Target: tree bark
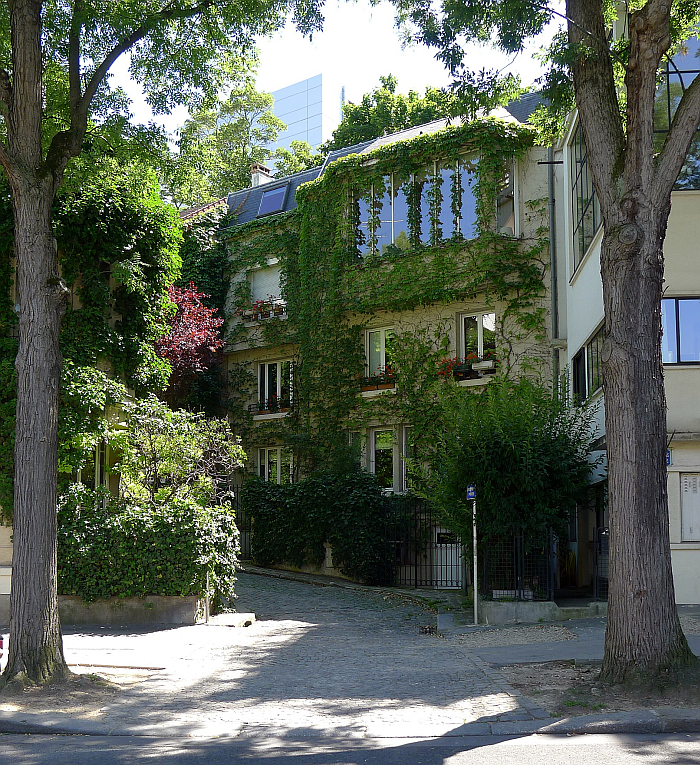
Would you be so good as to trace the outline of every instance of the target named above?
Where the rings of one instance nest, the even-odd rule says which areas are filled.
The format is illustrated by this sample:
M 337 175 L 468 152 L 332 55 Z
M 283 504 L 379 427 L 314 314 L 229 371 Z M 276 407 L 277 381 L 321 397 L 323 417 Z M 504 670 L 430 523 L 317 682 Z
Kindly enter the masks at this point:
M 18 376 L 15 457 L 15 490 L 9 657 L 4 679 L 35 683 L 64 678 L 70 674 L 64 659 L 57 603 L 57 488 L 57 436 L 61 357 L 59 346 L 60 323 L 65 308 L 64 289 L 57 273 L 56 246 L 51 223 L 52 188 L 50 183 L 36 183 L 13 193 L 20 337 L 16 365 Z
M 601 266 L 606 321 L 603 365 L 609 492 L 610 536 L 610 589 L 602 678 L 618 683 L 635 675 L 656 674 L 666 670 L 690 665 L 694 660 L 681 629 L 675 601 L 671 564 L 666 469 L 666 405 L 660 344 L 663 271 L 662 242 L 671 201 L 666 210 L 641 209 L 633 222 L 606 232 L 602 243 Z
M 572 67 L 576 97 L 591 170 L 602 213 L 604 232 L 600 251 L 605 320 L 605 339 L 602 353 L 609 488 L 610 541 L 610 591 L 602 677 L 615 682 L 686 666 L 696 661 L 682 632 L 676 608 L 671 564 L 666 467 L 666 407 L 661 350 L 661 303 L 664 270 L 663 247 L 671 204 L 671 191 L 700 118 L 693 101 L 684 97 L 686 115 L 672 124 L 667 144 L 658 161 L 655 154 L 653 119 L 657 69 L 670 44 L 670 4 L 665 0 L 651 0 L 629 16 L 629 59 L 625 73 L 627 103 L 625 131 L 622 122 L 601 0 L 568 0 L 569 36 L 575 55 Z

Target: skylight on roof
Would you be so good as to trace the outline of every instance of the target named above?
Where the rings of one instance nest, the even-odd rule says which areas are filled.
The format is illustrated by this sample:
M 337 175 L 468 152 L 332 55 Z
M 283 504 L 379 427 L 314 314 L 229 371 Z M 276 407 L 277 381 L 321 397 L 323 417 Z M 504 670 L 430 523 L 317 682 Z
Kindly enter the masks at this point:
M 258 213 L 258 217 L 282 211 L 284 207 L 287 189 L 289 184 L 272 189 L 263 190 Z

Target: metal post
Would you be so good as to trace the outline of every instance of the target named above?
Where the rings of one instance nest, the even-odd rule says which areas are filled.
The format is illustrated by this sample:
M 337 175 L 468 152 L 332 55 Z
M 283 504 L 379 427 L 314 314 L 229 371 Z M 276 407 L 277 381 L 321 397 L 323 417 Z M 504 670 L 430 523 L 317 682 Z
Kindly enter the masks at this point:
M 474 624 L 478 626 L 478 593 L 477 574 L 478 570 L 477 557 L 477 538 L 476 515 L 476 498 L 473 501 L 473 597 L 474 619 Z

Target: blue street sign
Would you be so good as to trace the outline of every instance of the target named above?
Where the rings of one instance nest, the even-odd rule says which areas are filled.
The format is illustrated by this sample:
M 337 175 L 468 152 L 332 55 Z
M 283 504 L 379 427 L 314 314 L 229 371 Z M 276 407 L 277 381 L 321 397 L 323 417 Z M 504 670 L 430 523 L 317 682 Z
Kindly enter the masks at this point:
M 474 485 L 469 485 L 467 488 L 467 494 L 466 496 L 467 500 L 475 500 L 476 498 L 476 490 Z
M 666 456 L 666 465 L 669 466 L 672 464 L 672 451 L 671 449 L 667 449 Z

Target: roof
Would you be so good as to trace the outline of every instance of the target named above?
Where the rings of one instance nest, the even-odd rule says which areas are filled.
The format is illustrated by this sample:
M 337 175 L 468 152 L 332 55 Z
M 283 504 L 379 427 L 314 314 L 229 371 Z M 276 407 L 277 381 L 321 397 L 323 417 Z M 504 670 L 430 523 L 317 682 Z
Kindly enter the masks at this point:
M 182 220 L 188 220 L 217 207 L 226 205 L 227 199 L 224 197 L 209 203 L 186 209 L 180 211 L 179 215 Z
M 235 227 L 257 219 L 263 193 L 289 185 L 282 207 L 274 214 L 291 211 L 296 208 L 295 190 L 302 184 L 319 178 L 329 164 L 343 157 L 353 154 L 367 154 L 380 147 L 401 141 L 409 141 L 421 135 L 429 135 L 456 124 L 461 124 L 461 117 L 437 120 L 374 139 L 329 152 L 323 165 L 288 176 L 273 179 L 261 185 L 229 194 L 227 199 L 229 211 L 236 214 Z M 524 122 L 542 101 L 541 96 L 535 92 L 524 95 L 503 109 L 496 115 L 506 119 Z

